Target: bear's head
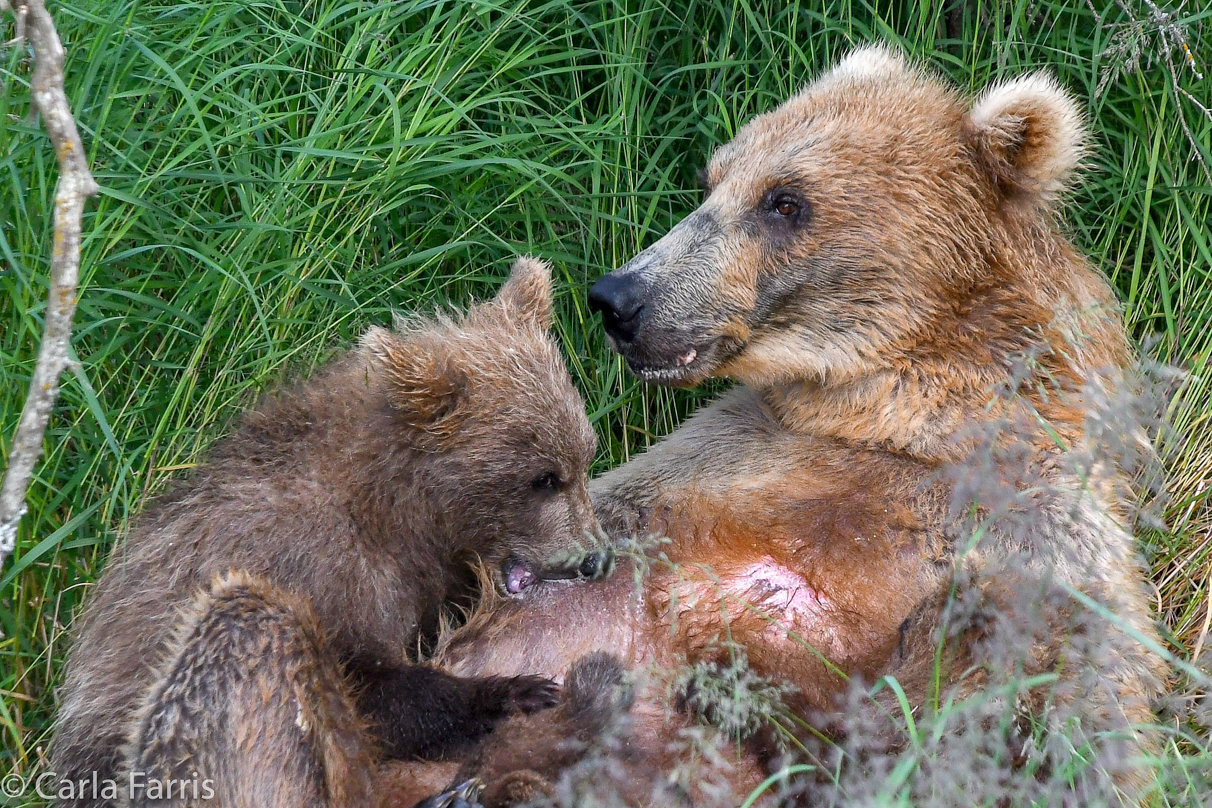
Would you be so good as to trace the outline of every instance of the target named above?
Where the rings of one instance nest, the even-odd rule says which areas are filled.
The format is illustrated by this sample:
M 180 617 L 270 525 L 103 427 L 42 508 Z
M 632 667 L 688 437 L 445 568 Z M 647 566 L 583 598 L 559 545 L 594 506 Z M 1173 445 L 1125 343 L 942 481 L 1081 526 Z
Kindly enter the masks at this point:
M 588 472 L 596 449 L 596 437 L 549 330 L 552 320 L 552 286 L 550 266 L 532 258 L 521 258 L 494 299 L 477 305 L 458 318 L 400 320 L 394 333 L 374 327 L 362 338 L 361 351 L 370 381 L 381 386 L 389 425 L 416 458 L 410 466 L 421 469 L 415 482 L 424 488 L 445 534 L 467 552 L 477 554 L 505 591 L 516 595 L 537 580 L 597 574 L 608 560 L 596 547 L 602 534 L 588 495 Z
M 1088 271 L 1056 230 L 1052 206 L 1082 157 L 1085 131 L 1077 105 L 1045 74 L 1033 74 L 994 86 L 972 103 L 889 48 L 859 48 L 774 111 L 756 117 L 715 153 L 705 172 L 706 199 L 699 208 L 625 266 L 601 278 L 590 291 L 591 307 L 601 312 L 612 343 L 640 378 L 666 384 L 694 384 L 709 376 L 728 376 L 759 387 L 804 380 L 836 385 L 913 359 L 925 342 L 958 327 L 969 311 L 988 306 L 988 292 L 1000 289 L 1005 300 L 1023 294 L 1039 311 L 1011 316 L 1017 328 L 1055 317 L 1051 301 L 1067 295 L 1077 306 L 1099 303 L 1108 291 L 1088 278 L 1069 278 Z

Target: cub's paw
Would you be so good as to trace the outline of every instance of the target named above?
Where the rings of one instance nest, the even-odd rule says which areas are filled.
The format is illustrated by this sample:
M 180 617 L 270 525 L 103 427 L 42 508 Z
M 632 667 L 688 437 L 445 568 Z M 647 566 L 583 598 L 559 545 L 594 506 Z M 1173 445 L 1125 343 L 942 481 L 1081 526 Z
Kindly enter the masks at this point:
M 483 783 L 477 778 L 472 778 L 443 793 L 434 795 L 418 802 L 413 808 L 482 808 L 479 798 L 484 788 Z
M 518 676 L 509 680 L 508 703 L 507 710 L 531 713 L 553 707 L 559 702 L 559 687 L 554 681 L 538 676 Z
M 559 702 L 559 686 L 553 681 L 540 676 L 525 675 L 514 677 L 492 677 L 481 681 L 478 695 L 482 706 L 488 712 L 504 715 L 521 712 L 528 714 L 553 707 Z

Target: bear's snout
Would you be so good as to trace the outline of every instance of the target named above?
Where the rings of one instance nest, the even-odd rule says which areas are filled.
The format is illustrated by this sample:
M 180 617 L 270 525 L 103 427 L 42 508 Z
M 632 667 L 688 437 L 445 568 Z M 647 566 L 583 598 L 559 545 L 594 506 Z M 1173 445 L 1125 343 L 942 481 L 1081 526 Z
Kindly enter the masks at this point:
M 588 292 L 589 309 L 602 313 L 602 324 L 616 351 L 625 358 L 631 371 L 647 382 L 675 385 L 697 384 L 744 346 L 735 323 L 746 313 L 737 309 L 733 295 L 719 292 L 722 270 L 726 269 L 721 255 L 728 252 L 728 241 L 717 214 L 700 209 L 680 222 L 662 238 L 621 267 L 601 277 Z
M 613 571 L 614 557 L 613 552 L 607 548 L 587 554 L 583 559 L 578 567 L 577 572 L 581 578 L 595 579 L 608 576 Z
M 602 313 L 604 328 L 609 336 L 621 346 L 629 343 L 634 339 L 640 328 L 644 311 L 642 284 L 636 273 L 625 273 L 616 271 L 603 276 L 589 289 L 588 300 L 590 310 Z

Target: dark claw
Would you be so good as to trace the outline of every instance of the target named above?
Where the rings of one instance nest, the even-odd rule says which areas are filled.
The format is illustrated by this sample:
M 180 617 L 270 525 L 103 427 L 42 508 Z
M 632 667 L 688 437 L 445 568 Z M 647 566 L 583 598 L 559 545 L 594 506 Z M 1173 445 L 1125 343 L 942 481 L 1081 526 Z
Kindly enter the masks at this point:
M 456 787 L 454 793 L 458 798 L 470 803 L 478 803 L 479 797 L 485 788 L 484 783 L 477 778 L 472 778 Z
M 431 796 L 417 803 L 413 808 L 482 808 L 478 800 L 484 788 L 484 784 L 477 778 L 472 778 L 445 792 Z
M 560 688 L 554 682 L 543 677 L 531 675 L 523 675 L 515 677 L 489 677 L 477 680 L 477 690 L 474 701 L 470 706 L 470 712 L 492 724 L 504 717 L 519 713 L 528 714 L 555 706 L 559 700 Z M 485 733 L 491 729 L 491 725 L 484 725 Z
M 510 683 L 508 702 L 512 708 L 528 714 L 555 706 L 559 700 L 559 686 L 549 679 L 537 676 L 524 675 L 513 678 Z

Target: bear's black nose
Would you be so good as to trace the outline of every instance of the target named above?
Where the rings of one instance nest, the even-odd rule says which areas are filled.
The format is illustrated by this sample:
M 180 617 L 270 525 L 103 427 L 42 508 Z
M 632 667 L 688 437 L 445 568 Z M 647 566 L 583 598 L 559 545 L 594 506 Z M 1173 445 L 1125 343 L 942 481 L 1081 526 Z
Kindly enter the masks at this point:
M 591 310 L 601 312 L 605 330 L 617 342 L 622 344 L 629 343 L 638 332 L 644 307 L 641 296 L 642 292 L 641 285 L 635 275 L 620 275 L 616 273 L 609 273 L 598 280 L 591 288 L 588 295 L 589 306 Z

